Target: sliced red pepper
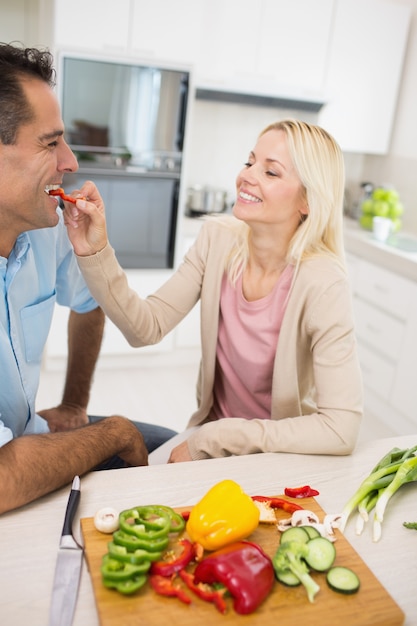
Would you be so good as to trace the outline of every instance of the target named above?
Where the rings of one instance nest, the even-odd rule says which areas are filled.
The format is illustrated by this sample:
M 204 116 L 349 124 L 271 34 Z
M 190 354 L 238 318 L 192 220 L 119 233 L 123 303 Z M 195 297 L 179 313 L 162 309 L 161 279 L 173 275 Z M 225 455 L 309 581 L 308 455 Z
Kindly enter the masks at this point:
M 284 492 L 286 496 L 294 498 L 302 498 L 311 497 L 319 495 L 319 491 L 312 488 L 308 485 L 298 487 L 294 488 L 285 488 Z
M 195 555 L 194 545 L 187 539 L 178 540 L 178 544 L 182 546 L 182 552 L 177 556 L 173 555 L 173 558 L 165 560 L 160 560 L 152 563 L 150 571 L 152 574 L 169 577 L 178 572 L 189 564 Z M 168 553 L 169 558 L 170 553 Z
M 196 584 L 194 580 L 194 575 L 183 569 L 179 573 L 180 578 L 182 579 L 190 590 L 202 600 L 213 603 L 219 612 L 225 614 L 227 610 L 227 606 L 224 597 L 224 595 L 228 589 L 217 590 L 213 589 L 202 583 Z
M 187 510 L 189 511 L 183 511 L 181 514 L 184 520 L 187 521 L 188 521 L 188 520 L 190 516 L 191 511 Z
M 278 508 L 283 510 L 289 513 L 292 513 L 297 510 L 302 510 L 305 508 L 293 502 L 290 502 L 282 498 L 272 497 L 266 496 L 262 496 L 256 495 L 258 496 L 252 496 L 252 500 L 262 502 L 267 502 L 272 509 Z
M 197 566 L 194 573 L 194 582 L 212 584 L 219 583 L 223 584 L 234 598 L 233 603 L 234 610 L 241 615 L 252 613 L 266 598 L 272 590 L 275 579 L 275 574 L 271 559 L 266 554 L 259 545 L 246 541 L 230 544 L 208 555 Z
M 203 559 L 204 555 L 204 549 L 202 545 L 200 543 L 196 542 L 193 545 L 195 554 L 194 559 L 196 562 L 200 562 Z
M 175 585 L 172 579 L 158 575 L 154 574 L 149 576 L 149 581 L 151 585 L 155 592 L 161 595 L 168 597 L 176 597 L 182 602 L 186 604 L 191 604 L 191 599 L 186 593 L 179 585 Z
M 57 196 L 61 197 L 64 201 L 67 201 L 75 204 L 77 200 L 85 199 L 86 198 L 82 197 L 75 198 L 69 195 L 65 194 L 64 190 L 63 188 L 59 188 L 57 189 L 52 189 L 49 191 L 49 195 L 53 196 Z

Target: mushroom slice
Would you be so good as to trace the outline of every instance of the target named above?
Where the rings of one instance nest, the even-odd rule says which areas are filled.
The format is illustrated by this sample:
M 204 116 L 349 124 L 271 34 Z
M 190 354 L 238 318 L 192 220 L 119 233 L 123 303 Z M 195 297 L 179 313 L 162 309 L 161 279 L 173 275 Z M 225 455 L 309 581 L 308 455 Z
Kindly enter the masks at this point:
M 291 526 L 301 526 L 317 524 L 319 523 L 319 519 L 317 515 L 313 512 L 308 510 L 302 509 L 304 510 L 298 510 L 293 512 L 291 520 Z
M 283 532 L 287 529 L 292 526 L 292 518 L 281 519 L 277 524 L 277 529 L 282 532 Z

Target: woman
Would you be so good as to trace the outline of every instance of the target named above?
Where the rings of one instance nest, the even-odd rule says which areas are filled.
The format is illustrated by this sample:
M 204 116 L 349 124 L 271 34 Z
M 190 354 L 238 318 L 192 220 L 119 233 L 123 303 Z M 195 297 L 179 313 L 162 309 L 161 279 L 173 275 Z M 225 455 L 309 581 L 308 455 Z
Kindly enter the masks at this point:
M 236 182 L 237 197 L 232 216 L 207 219 L 197 240 L 174 275 L 154 294 L 144 300 L 131 290 L 107 240 L 103 203 L 94 185 L 88 182 L 80 192 L 90 201 L 78 200 L 67 220 L 68 231 L 78 257 L 79 264 L 93 296 L 134 347 L 156 343 L 175 327 L 200 299 L 202 356 L 197 388 L 198 408 L 189 421 L 189 427 L 196 427 L 184 436 L 181 444 L 174 446 L 169 458 L 171 462 L 262 452 L 283 452 L 342 455 L 351 453 L 355 445 L 362 415 L 362 385 L 355 338 L 350 291 L 344 261 L 342 225 L 343 218 L 344 166 L 340 149 L 331 136 L 320 127 L 289 119 L 270 125 L 261 134 Z

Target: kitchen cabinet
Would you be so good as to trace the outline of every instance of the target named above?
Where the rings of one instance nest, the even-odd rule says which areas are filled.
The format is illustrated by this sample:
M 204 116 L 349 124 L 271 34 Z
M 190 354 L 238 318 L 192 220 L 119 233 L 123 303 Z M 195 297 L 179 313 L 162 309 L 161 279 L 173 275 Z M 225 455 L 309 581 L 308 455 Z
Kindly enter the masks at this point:
M 205 8 L 204 29 L 201 34 L 201 47 L 195 70 L 195 81 L 197 86 L 220 88 L 264 95 L 316 98 L 322 95 L 324 82 L 334 0 L 291 0 L 259 0 L 256 5 L 250 0 L 208 0 Z
M 337 0 L 335 4 L 335 13 L 332 29 L 332 38 L 329 50 L 325 96 L 326 103 L 319 114 L 319 123 L 337 138 L 343 150 L 360 153 L 383 154 L 388 151 L 406 46 L 411 11 L 410 7 L 399 3 L 376 0 Z
M 131 0 L 120 0 L 116 3 L 111 0 L 70 0 L 55 0 L 54 40 L 56 49 L 78 50 L 113 53 L 127 53 L 131 10 Z
M 200 37 L 202 13 L 201 8 L 202 0 L 180 0 L 180 2 L 168 2 L 164 0 L 155 0 L 151 3 L 144 0 L 119 0 L 116 6 L 112 0 L 71 0 L 55 0 L 55 44 L 58 49 L 81 50 L 107 54 L 115 53 L 142 59 L 165 61 L 169 64 L 184 63 L 189 64 L 193 61 Z
M 417 414 L 415 409 L 417 402 L 417 393 L 414 379 L 417 366 L 417 283 L 395 273 L 382 268 L 355 255 L 348 254 L 348 265 L 351 278 L 356 331 L 365 390 L 365 420 L 367 412 L 379 418 L 400 435 L 415 432 L 417 421 Z

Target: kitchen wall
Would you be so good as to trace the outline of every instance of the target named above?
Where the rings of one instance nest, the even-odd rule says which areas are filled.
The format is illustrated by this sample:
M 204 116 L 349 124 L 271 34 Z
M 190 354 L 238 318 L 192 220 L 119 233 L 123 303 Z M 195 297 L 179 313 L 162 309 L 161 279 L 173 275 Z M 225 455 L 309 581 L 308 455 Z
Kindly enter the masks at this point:
M 363 162 L 362 179 L 372 181 L 376 183 L 391 183 L 398 189 L 405 207 L 405 212 L 403 220 L 403 229 L 417 234 L 417 99 L 417 0 L 394 0 L 399 4 L 404 4 L 412 7 L 412 15 L 407 49 L 391 143 L 389 154 L 385 156 L 365 156 Z M 381 85 L 381 98 L 383 98 L 384 85 Z

